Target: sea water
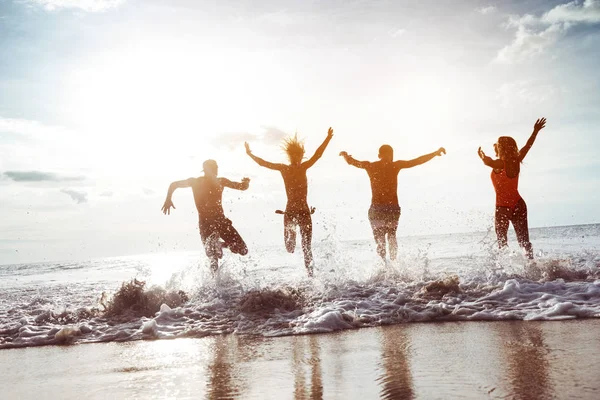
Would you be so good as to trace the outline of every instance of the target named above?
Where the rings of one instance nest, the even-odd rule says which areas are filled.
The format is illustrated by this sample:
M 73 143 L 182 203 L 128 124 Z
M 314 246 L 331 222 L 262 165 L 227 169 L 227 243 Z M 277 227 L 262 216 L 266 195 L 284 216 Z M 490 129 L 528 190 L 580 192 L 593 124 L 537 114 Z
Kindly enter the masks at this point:
M 225 334 L 277 336 L 332 332 L 341 330 L 412 322 L 498 320 L 556 320 L 600 317 L 600 224 L 530 229 L 536 256 L 534 263 L 526 259 L 510 236 L 511 247 L 498 251 L 493 232 L 485 232 L 399 238 L 399 258 L 393 262 L 384 262 L 377 257 L 372 240 L 341 242 L 332 237 L 313 244 L 315 259 L 315 277 L 307 278 L 300 249 L 294 254 L 287 254 L 283 246 L 255 247 L 244 257 L 228 254 L 227 249 L 220 270 L 214 276 L 202 251 L 162 253 L 71 262 L 51 262 L 0 266 L 0 348 L 76 343 L 161 339 Z M 137 280 L 146 308 L 126 308 L 131 297 L 121 297 L 118 308 L 114 297 L 123 283 Z

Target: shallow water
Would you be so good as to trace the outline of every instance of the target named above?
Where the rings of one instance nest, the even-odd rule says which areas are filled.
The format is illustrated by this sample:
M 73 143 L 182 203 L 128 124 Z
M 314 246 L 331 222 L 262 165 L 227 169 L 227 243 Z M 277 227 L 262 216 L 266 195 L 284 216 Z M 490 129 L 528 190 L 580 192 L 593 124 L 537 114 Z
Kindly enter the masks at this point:
M 556 320 L 600 317 L 600 225 L 534 229 L 531 233 L 537 256 L 534 264 L 529 263 L 515 247 L 503 252 L 496 250 L 491 232 L 421 237 L 400 238 L 400 260 L 384 265 L 376 256 L 372 242 L 337 242 L 331 238 L 315 245 L 316 277 L 312 280 L 305 276 L 301 254 L 288 255 L 281 247 L 255 248 L 248 257 L 227 255 L 219 274 L 212 276 L 202 253 L 169 253 L 78 262 L 0 266 L 0 348 L 22 347 L 54 344 L 121 341 L 183 337 L 199 337 L 229 333 L 264 336 L 280 336 L 328 332 L 411 322 L 501 320 Z M 173 308 L 157 305 L 155 312 L 145 316 L 126 311 L 108 316 L 101 300 L 103 292 L 109 299 L 123 283 L 134 277 L 173 291 L 185 290 L 190 300 Z

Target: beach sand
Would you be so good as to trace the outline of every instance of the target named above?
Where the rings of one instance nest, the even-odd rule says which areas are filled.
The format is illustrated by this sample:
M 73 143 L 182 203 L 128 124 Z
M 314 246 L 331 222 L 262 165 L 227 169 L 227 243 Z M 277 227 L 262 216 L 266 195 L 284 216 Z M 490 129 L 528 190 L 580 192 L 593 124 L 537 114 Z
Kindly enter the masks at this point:
M 0 351 L 0 376 L 3 381 L 1 398 L 5 399 L 200 398 L 304 399 L 309 398 L 341 399 L 404 398 L 439 399 L 464 398 L 573 399 L 600 399 L 600 318 L 554 322 L 510 321 L 488 322 L 415 323 L 334 333 L 271 338 L 229 335 L 184 339 L 37 347 Z

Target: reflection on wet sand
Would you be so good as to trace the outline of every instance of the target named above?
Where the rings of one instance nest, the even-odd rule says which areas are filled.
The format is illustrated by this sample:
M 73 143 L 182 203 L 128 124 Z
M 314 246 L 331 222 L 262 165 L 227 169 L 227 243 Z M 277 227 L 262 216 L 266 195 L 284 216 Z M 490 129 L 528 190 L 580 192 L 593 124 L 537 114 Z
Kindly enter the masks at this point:
M 387 399 L 413 399 L 414 395 L 412 378 L 409 359 L 410 345 L 409 339 L 403 329 L 396 329 L 384 328 L 379 330 L 381 346 L 381 361 L 378 363 L 382 374 L 376 379 L 381 387 L 380 398 Z
M 236 335 L 229 335 L 225 336 L 217 336 L 212 344 L 209 348 L 213 356 L 207 368 L 208 369 L 207 396 L 210 399 L 228 399 L 240 397 L 243 390 L 242 386 L 243 382 L 240 378 L 240 374 L 235 371 L 237 366 L 235 353 L 237 353 L 240 344 Z
M 292 356 L 294 380 L 294 399 L 323 399 L 323 389 L 321 365 L 319 339 L 316 335 L 311 335 L 307 336 L 293 337 L 293 352 Z M 306 380 L 307 371 L 310 377 L 310 384 Z
M 506 356 L 507 378 L 511 386 L 510 392 L 518 399 L 544 399 L 552 397 L 553 390 L 549 373 L 549 362 L 547 358 L 549 350 L 544 341 L 544 332 L 537 323 L 511 323 L 499 325 L 503 336 L 506 341 L 505 352 L 500 352 Z

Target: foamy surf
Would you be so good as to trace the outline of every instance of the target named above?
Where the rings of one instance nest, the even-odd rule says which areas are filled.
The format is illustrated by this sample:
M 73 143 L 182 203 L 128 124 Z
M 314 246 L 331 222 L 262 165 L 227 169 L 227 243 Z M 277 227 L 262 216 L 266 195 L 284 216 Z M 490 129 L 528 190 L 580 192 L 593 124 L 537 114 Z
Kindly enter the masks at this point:
M 586 259 L 578 264 L 568 260 L 539 260 L 534 264 L 523 263 L 520 271 L 516 272 L 514 263 L 509 266 L 510 273 L 496 269 L 492 272 L 483 268 L 470 273 L 450 274 L 443 272 L 432 273 L 422 265 L 417 270 L 410 270 L 401 264 L 381 266 L 361 279 L 353 279 L 326 271 L 314 279 L 299 278 L 288 282 L 282 279 L 268 281 L 236 279 L 226 271 L 197 285 L 189 296 L 155 286 L 147 288 L 136 280 L 124 283 L 111 300 L 91 301 L 84 306 L 86 298 L 79 298 L 81 304 L 59 304 L 48 294 L 44 298 L 32 293 L 31 299 L 22 293 L 19 301 L 1 313 L 0 348 L 21 347 L 43 345 L 173 338 L 228 334 L 275 336 L 322 333 L 400 323 L 448 321 L 531 320 L 556 320 L 600 317 L 600 271 L 595 260 Z

